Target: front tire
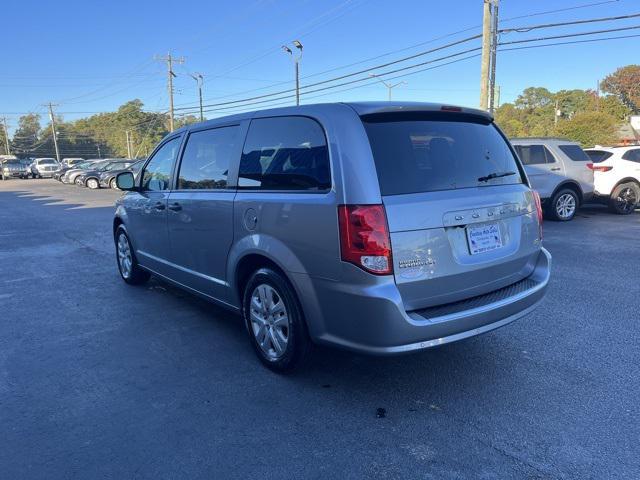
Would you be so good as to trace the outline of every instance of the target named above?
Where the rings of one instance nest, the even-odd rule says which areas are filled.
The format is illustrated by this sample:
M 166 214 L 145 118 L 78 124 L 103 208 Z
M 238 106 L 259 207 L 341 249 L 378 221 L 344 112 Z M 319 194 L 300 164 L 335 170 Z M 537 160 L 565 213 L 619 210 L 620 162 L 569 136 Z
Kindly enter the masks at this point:
M 302 310 L 295 292 L 287 280 L 278 272 L 269 268 L 262 268 L 255 272 L 248 281 L 244 290 L 243 301 L 243 314 L 253 348 L 261 362 L 268 368 L 279 373 L 290 371 L 300 366 L 309 352 L 311 344 Z
M 117 230 L 115 235 L 116 257 L 119 272 L 121 277 L 127 284 L 134 285 L 138 285 L 144 283 L 150 279 L 150 273 L 142 269 L 138 264 L 130 241 L 124 228 L 121 225 Z
M 614 213 L 621 215 L 627 215 L 633 213 L 640 200 L 640 188 L 634 183 L 625 183 L 617 186 L 613 191 L 609 200 L 609 209 Z
M 565 188 L 558 191 L 551 199 L 547 211 L 549 219 L 556 221 L 565 222 L 573 219 L 578 208 L 579 204 L 578 196 L 574 190 Z
M 97 179 L 94 178 L 90 178 L 85 182 L 87 187 L 91 189 L 99 189 L 99 183 Z
M 117 184 L 116 178 L 114 178 L 110 180 L 109 184 L 110 188 L 116 190 L 118 189 Z

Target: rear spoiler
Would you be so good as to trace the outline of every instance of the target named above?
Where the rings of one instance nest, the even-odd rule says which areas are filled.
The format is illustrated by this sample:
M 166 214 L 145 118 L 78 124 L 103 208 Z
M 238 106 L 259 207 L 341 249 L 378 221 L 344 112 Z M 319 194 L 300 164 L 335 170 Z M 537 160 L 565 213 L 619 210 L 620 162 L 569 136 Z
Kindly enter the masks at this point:
M 359 116 L 363 117 L 376 114 L 401 113 L 421 113 L 425 114 L 432 113 L 454 113 L 468 115 L 472 117 L 481 118 L 489 122 L 493 121 L 493 116 L 487 112 L 483 110 L 452 105 L 432 103 L 423 103 L 419 102 L 390 105 L 385 102 L 377 102 L 379 103 L 363 104 L 353 103 L 349 104 L 356 112 Z

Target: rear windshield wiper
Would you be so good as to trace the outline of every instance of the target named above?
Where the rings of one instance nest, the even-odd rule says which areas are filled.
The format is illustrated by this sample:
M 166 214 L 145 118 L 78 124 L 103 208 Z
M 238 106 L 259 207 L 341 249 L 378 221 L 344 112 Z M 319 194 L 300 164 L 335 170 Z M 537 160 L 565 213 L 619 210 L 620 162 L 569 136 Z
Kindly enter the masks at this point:
M 506 171 L 508 172 L 497 172 L 491 173 L 485 176 L 479 177 L 477 180 L 480 182 L 484 182 L 488 181 L 492 179 L 504 177 L 514 175 L 516 175 L 516 172 L 510 171 Z

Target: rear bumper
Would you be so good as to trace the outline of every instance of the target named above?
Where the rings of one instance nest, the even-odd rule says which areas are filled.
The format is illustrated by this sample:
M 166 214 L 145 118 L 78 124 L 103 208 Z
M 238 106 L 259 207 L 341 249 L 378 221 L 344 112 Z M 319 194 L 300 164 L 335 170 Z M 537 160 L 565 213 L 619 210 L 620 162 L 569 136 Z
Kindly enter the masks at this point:
M 326 344 L 373 355 L 392 355 L 420 350 L 452 342 L 487 332 L 505 325 L 533 311 L 544 297 L 550 276 L 551 256 L 546 250 L 542 249 L 533 272 L 528 278 L 513 285 L 485 295 L 443 306 L 409 312 L 405 311 L 399 294 L 394 283 L 363 287 L 324 281 L 314 282 L 315 299 L 302 298 L 312 338 L 319 343 Z M 320 313 L 310 312 L 309 303 L 319 309 Z

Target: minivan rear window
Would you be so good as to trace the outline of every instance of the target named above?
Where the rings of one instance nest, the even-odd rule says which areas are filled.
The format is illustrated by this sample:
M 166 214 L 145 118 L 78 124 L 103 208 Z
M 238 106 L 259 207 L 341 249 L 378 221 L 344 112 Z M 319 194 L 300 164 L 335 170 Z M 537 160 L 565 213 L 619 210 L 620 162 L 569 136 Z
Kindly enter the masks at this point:
M 566 145 L 558 145 L 559 149 L 564 153 L 573 161 L 583 161 L 587 162 L 591 161 L 591 160 L 579 145 L 568 144 Z
M 382 195 L 394 195 L 456 189 L 507 184 L 518 184 L 523 182 L 517 162 L 507 142 L 494 125 L 484 118 L 457 114 L 433 113 L 397 115 L 389 113 L 362 117 L 372 150 Z

